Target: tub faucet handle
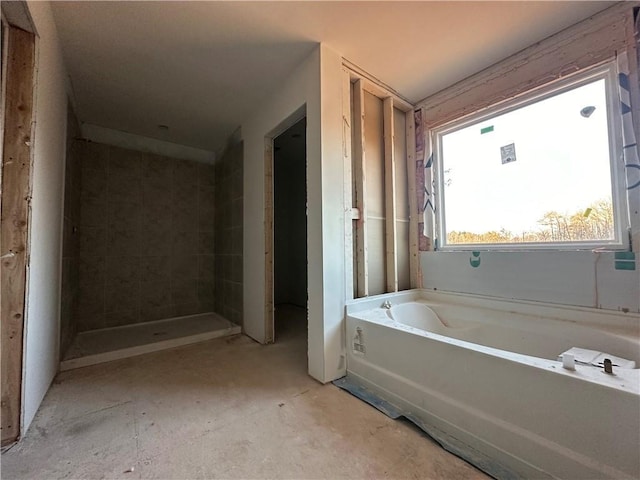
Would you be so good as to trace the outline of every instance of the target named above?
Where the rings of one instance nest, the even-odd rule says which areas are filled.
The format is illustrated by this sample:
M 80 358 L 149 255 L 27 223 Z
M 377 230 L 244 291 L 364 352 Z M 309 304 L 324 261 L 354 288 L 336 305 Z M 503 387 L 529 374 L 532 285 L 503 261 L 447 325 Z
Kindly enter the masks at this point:
M 608 374 L 613 374 L 613 365 L 611 359 L 607 358 L 605 358 L 603 364 L 604 368 L 604 372 Z
M 382 308 L 389 309 L 390 309 L 392 305 L 391 304 L 389 301 L 390 300 L 384 300 L 386 301 L 382 304 Z

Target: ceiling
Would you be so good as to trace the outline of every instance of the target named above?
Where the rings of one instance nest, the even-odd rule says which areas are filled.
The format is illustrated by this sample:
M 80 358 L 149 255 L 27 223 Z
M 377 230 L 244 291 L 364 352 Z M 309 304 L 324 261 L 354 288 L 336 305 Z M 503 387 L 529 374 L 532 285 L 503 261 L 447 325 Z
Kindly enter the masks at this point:
M 209 150 L 217 150 L 267 94 L 275 89 L 319 42 L 323 42 L 412 101 L 416 102 L 532 44 L 609 6 L 611 2 L 585 1 L 501 2 L 122 2 L 51 2 L 66 63 L 72 82 L 79 119 L 84 122 L 148 137 Z

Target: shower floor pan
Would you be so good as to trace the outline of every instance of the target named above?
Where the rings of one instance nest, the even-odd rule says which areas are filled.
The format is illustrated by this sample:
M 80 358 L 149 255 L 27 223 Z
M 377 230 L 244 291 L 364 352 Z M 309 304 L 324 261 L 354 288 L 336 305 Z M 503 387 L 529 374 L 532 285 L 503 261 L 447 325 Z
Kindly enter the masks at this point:
M 130 357 L 166 349 L 200 342 L 212 339 L 241 333 L 241 327 L 214 313 L 201 314 L 167 319 L 131 325 L 88 331 L 77 334 L 60 365 L 60 371 L 68 370 Z

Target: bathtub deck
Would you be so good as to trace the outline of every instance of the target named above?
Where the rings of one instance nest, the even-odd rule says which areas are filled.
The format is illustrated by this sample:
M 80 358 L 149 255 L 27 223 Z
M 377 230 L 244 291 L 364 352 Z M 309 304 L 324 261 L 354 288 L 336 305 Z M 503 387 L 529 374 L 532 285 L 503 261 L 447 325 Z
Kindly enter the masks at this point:
M 60 365 L 60 371 L 73 369 L 120 359 L 204 341 L 216 338 L 241 333 L 241 328 L 218 315 L 214 313 L 202 314 L 118 327 L 78 333 Z
M 459 295 L 414 291 L 363 299 L 347 305 L 346 335 L 347 341 L 347 379 L 368 392 L 364 399 L 388 402 L 404 416 L 423 428 L 449 450 L 455 452 L 495 478 L 589 478 L 640 479 L 639 439 L 640 369 L 623 368 L 624 359 L 638 363 L 638 315 L 489 299 L 480 299 Z M 577 364 L 564 368 L 557 355 L 568 350 L 574 352 L 593 350 L 594 360 L 604 355 L 620 364 L 607 374 L 593 359 L 589 365 Z M 383 308 L 383 301 L 390 301 L 392 308 Z M 616 325 L 615 334 L 608 331 L 611 324 Z M 615 410 L 601 407 L 615 404 Z M 388 352 L 403 352 L 399 356 Z M 613 427 L 617 435 L 610 436 Z

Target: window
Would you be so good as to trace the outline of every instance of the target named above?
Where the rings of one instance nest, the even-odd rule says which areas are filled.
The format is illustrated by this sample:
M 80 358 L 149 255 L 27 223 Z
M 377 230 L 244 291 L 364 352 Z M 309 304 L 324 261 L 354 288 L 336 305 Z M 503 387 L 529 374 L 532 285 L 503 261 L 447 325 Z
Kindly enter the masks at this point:
M 590 248 L 599 247 L 624 248 L 628 242 L 626 200 L 623 182 L 622 162 L 618 161 L 620 121 L 617 98 L 614 66 L 610 64 L 581 74 L 569 82 L 558 83 L 525 95 L 514 102 L 448 124 L 435 130 L 436 154 L 435 168 L 438 197 L 437 233 L 439 249 L 470 248 Z

